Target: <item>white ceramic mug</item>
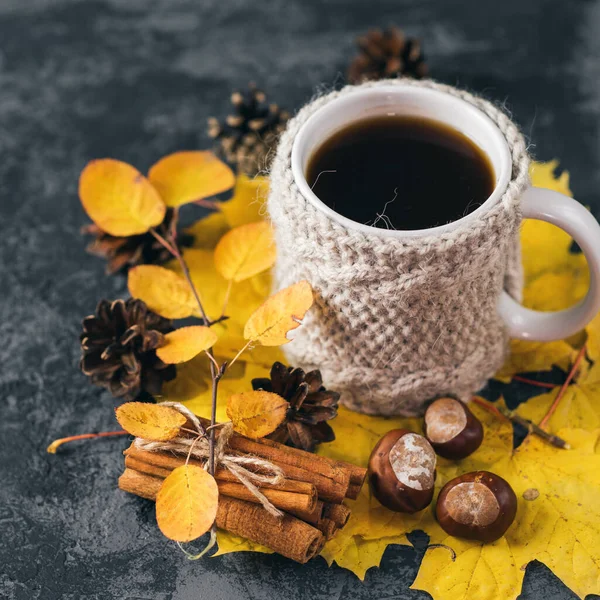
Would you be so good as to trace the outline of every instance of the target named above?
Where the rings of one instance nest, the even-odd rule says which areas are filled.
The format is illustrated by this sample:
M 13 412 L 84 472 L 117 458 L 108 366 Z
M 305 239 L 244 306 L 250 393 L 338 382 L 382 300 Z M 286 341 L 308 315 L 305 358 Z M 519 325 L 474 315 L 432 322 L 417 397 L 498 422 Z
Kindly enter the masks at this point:
M 475 220 L 498 202 L 505 192 L 511 176 L 512 162 L 507 141 L 492 120 L 474 106 L 457 97 L 430 88 L 390 86 L 360 89 L 325 106 L 311 116 L 296 136 L 292 149 L 292 172 L 296 183 L 303 196 L 319 210 L 346 227 L 374 235 L 401 238 L 412 238 L 425 235 L 435 235 L 450 231 L 469 221 Z M 316 149 L 337 131 L 360 119 L 388 114 L 417 116 L 445 123 L 467 136 L 488 156 L 495 172 L 496 185 L 491 195 L 478 209 L 458 220 L 425 230 L 400 230 L 375 228 L 351 220 L 337 213 L 318 198 L 307 183 L 305 175 L 309 159 Z M 507 325 L 509 337 L 529 340 L 544 341 L 563 339 L 581 330 L 600 310 L 600 226 L 594 217 L 577 201 L 552 190 L 531 187 L 521 196 L 522 218 L 538 219 L 556 225 L 572 236 L 584 253 L 590 270 L 590 287 L 586 297 L 573 307 L 553 313 L 531 310 L 520 305 L 504 290 L 499 298 L 498 311 Z
M 582 329 L 600 309 L 600 226 L 589 212 L 576 201 L 555 192 L 531 187 L 528 173 L 529 159 L 524 138 L 508 115 L 489 102 L 458 89 L 430 81 L 392 80 L 347 87 L 313 100 L 292 119 L 281 138 L 272 167 L 268 206 L 277 242 L 278 256 L 274 274 L 277 289 L 306 278 L 315 290 L 315 306 L 307 314 L 292 343 L 284 347 L 290 364 L 320 369 L 328 386 L 342 392 L 342 402 L 356 410 L 376 414 L 420 414 L 429 398 L 450 393 L 466 400 L 500 369 L 509 349 L 508 337 L 542 341 L 562 339 Z M 330 209 L 311 190 L 305 175 L 309 159 L 322 143 L 340 129 L 364 118 L 388 114 L 413 116 L 440 121 L 467 136 L 489 157 L 496 183 L 493 193 L 477 210 L 453 222 L 423 230 L 388 230 L 357 223 Z M 530 310 L 518 303 L 523 285 L 519 238 L 522 217 L 545 220 L 562 228 L 574 238 L 587 257 L 590 271 L 590 288 L 585 300 L 566 310 L 549 314 Z M 342 206 L 344 199 L 339 197 L 335 206 Z

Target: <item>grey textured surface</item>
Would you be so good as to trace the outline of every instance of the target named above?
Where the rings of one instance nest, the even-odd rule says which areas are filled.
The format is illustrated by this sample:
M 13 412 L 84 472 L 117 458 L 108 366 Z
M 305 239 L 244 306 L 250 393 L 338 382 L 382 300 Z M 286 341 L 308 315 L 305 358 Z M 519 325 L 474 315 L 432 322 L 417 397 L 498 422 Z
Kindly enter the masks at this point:
M 205 145 L 204 124 L 210 114 L 223 115 L 230 89 L 253 78 L 281 104 L 297 109 L 319 86 L 339 84 L 355 35 L 368 26 L 395 22 L 424 39 L 432 73 L 443 82 L 458 84 L 508 104 L 532 142 L 538 159 L 562 158 L 562 166 L 571 171 L 576 198 L 598 210 L 600 98 L 600 1 L 484 0 L 336 0 L 331 2 L 223 0 L 86 1 L 4 0 L 0 3 L 0 396 L 2 400 L 0 448 L 0 597 L 12 600 L 57 599 L 215 600 L 289 598 L 428 598 L 427 594 L 410 590 L 426 539 L 416 535 L 417 550 L 396 547 L 386 551 L 381 568 L 369 571 L 364 585 L 349 573 L 316 560 L 302 568 L 282 558 L 240 554 L 190 563 L 156 531 L 152 505 L 116 490 L 124 439 L 94 441 L 67 449 L 60 457 L 43 452 L 49 440 L 65 434 L 114 428 L 110 395 L 90 386 L 77 369 L 79 323 L 101 297 L 115 298 L 125 294 L 124 280 L 104 277 L 102 262 L 85 254 L 79 228 L 86 220 L 75 195 L 78 174 L 89 158 L 111 156 L 131 162 L 143 170 L 167 152 Z M 565 599 L 574 597 L 543 565 L 535 564 L 526 569 L 523 598 Z

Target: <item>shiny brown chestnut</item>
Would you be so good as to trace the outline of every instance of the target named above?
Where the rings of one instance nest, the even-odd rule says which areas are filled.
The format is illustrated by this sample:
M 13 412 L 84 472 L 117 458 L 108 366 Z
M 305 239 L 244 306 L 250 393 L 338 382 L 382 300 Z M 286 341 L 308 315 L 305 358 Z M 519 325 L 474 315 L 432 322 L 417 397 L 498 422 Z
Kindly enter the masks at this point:
M 424 434 L 438 455 L 453 460 L 465 458 L 474 452 L 481 445 L 483 438 L 483 428 L 480 422 L 463 402 L 451 397 L 442 397 L 431 403 L 426 410 L 424 418 Z
M 485 471 L 477 471 L 464 474 L 448 482 L 441 490 L 436 505 L 436 517 L 441 526 L 448 534 L 458 537 L 485 542 L 495 541 L 505 533 L 515 519 L 517 507 L 517 498 L 509 483 L 501 477 L 493 473 Z
M 426 439 L 420 435 L 405 429 L 397 429 L 389 432 L 381 438 L 373 450 L 369 460 L 369 482 L 373 493 L 380 503 L 391 510 L 399 512 L 412 513 L 422 510 L 431 503 L 434 491 L 436 456 L 434 450 Z

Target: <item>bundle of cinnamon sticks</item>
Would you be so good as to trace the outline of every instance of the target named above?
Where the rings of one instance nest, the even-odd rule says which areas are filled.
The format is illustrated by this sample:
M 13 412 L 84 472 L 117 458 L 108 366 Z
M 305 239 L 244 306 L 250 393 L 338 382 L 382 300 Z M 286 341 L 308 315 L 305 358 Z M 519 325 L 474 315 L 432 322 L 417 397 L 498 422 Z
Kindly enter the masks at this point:
M 224 468 L 217 468 L 215 475 L 219 490 L 219 503 L 216 524 L 220 528 L 270 548 L 274 551 L 303 564 L 321 552 L 326 541 L 332 538 L 347 522 L 351 511 L 343 502 L 345 498 L 354 499 L 358 497 L 366 476 L 366 469 L 344 462 L 334 460 L 289 447 L 267 439 L 253 440 L 234 433 L 229 440 L 229 450 L 240 455 L 249 455 L 266 459 L 282 469 L 286 479 L 278 485 L 260 484 L 259 489 L 274 506 L 284 512 L 283 518 L 275 517 L 265 510 L 258 500 L 234 475 Z M 125 452 L 125 470 L 119 480 L 119 487 L 123 490 L 154 501 L 164 479 L 173 469 L 184 464 L 186 457 L 166 451 L 144 451 L 133 444 Z M 188 462 L 204 466 L 203 462 L 193 458 Z

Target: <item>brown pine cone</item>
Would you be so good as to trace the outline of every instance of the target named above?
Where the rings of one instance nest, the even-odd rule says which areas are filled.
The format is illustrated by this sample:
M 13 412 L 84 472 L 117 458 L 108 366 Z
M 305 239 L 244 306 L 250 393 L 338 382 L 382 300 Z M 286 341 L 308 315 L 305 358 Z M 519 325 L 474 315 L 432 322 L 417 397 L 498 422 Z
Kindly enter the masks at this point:
M 222 123 L 215 118 L 210 118 L 208 122 L 208 135 L 216 141 L 215 150 L 230 163 L 238 166 L 238 171 L 253 176 L 267 169 L 275 152 L 275 146 L 289 119 L 289 114 L 276 105 L 268 103 L 264 92 L 256 88 L 255 84 L 250 83 L 246 90 L 233 92 L 231 100 L 234 110 Z
M 83 319 L 83 331 L 81 335 L 82 358 L 79 365 L 83 373 L 89 376 L 93 384 L 109 389 L 114 396 L 128 400 L 143 399 L 160 394 L 163 381 L 173 380 L 176 374 L 175 365 L 165 365 L 157 356 L 155 351 L 163 342 L 165 334 L 174 331 L 170 321 L 149 310 L 143 301 L 131 298 L 127 300 L 100 301 L 94 314 Z
M 404 37 L 403 31 L 396 27 L 391 27 L 384 30 L 374 29 L 357 39 L 357 45 L 360 51 L 350 64 L 347 75 L 348 83 L 357 84 L 365 81 L 404 76 L 420 79 L 426 76 L 428 70 L 419 40 Z
M 278 394 L 288 401 L 290 405 L 284 424 L 268 437 L 285 444 L 308 451 L 313 451 L 316 445 L 322 442 L 332 442 L 336 437 L 330 425 L 325 422 L 336 417 L 340 394 L 324 388 L 320 371 L 316 370 L 306 373 L 300 368 L 288 367 L 276 361 L 271 368 L 270 378 L 259 378 L 251 380 L 254 391 L 260 389 Z
M 107 259 L 106 273 L 110 275 L 120 272 L 125 272 L 130 268 L 142 264 L 163 264 L 172 258 L 171 254 L 156 239 L 151 233 L 147 233 L 125 237 L 119 237 L 113 236 L 103 231 L 95 223 L 82 227 L 82 233 L 92 235 L 95 239 L 85 248 L 89 253 Z M 170 230 L 174 225 L 175 211 L 170 207 L 166 212 L 164 220 L 156 229 L 163 237 L 169 235 Z M 190 246 L 192 239 L 190 235 L 180 235 L 177 240 L 180 246 Z

